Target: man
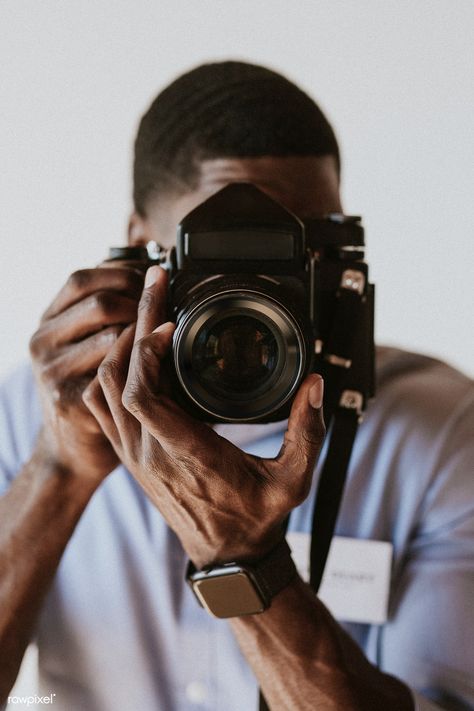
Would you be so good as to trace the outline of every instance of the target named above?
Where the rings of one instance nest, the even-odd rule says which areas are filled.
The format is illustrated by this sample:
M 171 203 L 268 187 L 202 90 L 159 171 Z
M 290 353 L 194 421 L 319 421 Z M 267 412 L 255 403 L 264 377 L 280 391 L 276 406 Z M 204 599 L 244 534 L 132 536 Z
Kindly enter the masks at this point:
M 300 387 L 287 425 L 217 426 L 214 430 L 184 414 L 166 394 L 166 380 L 159 365 L 170 346 L 174 325 L 164 321 L 165 272 L 152 266 L 144 282 L 132 268 L 109 268 L 75 272 L 50 306 L 31 342 L 34 376 L 23 369 L 2 390 L 0 537 L 0 697 L 7 698 L 29 640 L 39 644 L 41 693 L 54 693 L 58 708 L 97 711 L 143 709 L 183 710 L 202 708 L 236 711 L 257 708 L 257 681 L 271 709 L 418 710 L 474 708 L 472 622 L 474 509 L 468 444 L 473 422 L 473 386 L 465 376 L 434 360 L 380 348 L 377 367 L 379 391 L 358 434 L 336 533 L 351 538 L 390 541 L 394 549 L 388 621 L 383 625 L 337 622 L 299 576 L 291 577 L 262 614 L 217 621 L 200 608 L 184 580 L 188 557 L 198 568 L 238 560 L 263 561 L 281 544 L 280 523 L 291 510 L 289 531 L 308 533 L 314 487 L 305 501 L 324 434 L 321 378 L 313 373 Z M 158 96 L 141 122 L 135 146 L 134 189 L 135 211 L 130 220 L 130 244 L 143 244 L 152 239 L 169 246 L 174 244 L 176 225 L 186 213 L 229 182 L 251 182 L 303 218 L 340 210 L 338 147 L 331 128 L 314 102 L 280 75 L 259 67 L 231 62 L 202 66 L 175 81 Z

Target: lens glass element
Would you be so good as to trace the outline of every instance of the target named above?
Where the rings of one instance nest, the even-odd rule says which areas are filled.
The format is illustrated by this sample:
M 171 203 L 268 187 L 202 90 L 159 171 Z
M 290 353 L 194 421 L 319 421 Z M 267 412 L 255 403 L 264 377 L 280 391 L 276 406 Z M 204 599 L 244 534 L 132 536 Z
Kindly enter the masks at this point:
M 232 316 L 227 316 L 220 320 L 212 320 L 205 323 L 200 330 L 194 342 L 192 359 L 194 375 L 204 388 L 219 397 L 225 397 L 234 400 L 247 399 L 260 393 L 267 388 L 279 370 L 279 356 L 281 352 L 278 335 L 262 320 L 246 315 L 240 314 Z
M 295 392 L 307 367 L 306 344 L 298 319 L 281 303 L 267 294 L 247 288 L 226 289 L 201 299 L 195 297 L 192 308 L 184 309 L 177 321 L 173 344 L 174 362 L 179 383 L 192 402 L 204 412 L 219 421 L 238 422 L 252 422 L 262 420 L 278 412 Z

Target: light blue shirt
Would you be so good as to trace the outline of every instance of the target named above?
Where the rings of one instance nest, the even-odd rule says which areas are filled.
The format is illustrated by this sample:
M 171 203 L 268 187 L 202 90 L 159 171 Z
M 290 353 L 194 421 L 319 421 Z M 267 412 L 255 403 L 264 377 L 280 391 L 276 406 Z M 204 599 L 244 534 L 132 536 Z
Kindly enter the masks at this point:
M 437 361 L 391 349 L 378 350 L 378 395 L 368 410 L 357 437 L 336 532 L 340 536 L 393 542 L 394 551 L 388 621 L 382 625 L 342 623 L 372 662 L 405 681 L 414 690 L 419 709 L 474 709 L 474 391 L 472 382 L 462 374 Z M 41 613 L 35 636 L 39 651 L 40 694 L 56 693 L 55 707 L 61 711 L 155 711 L 251 711 L 257 708 L 257 685 L 252 672 L 238 648 L 227 622 L 212 618 L 200 608 L 184 580 L 186 557 L 177 538 L 128 472 L 119 466 L 103 483 L 89 503 L 67 547 Z M 11 376 L 0 391 L 0 494 L 5 491 L 32 451 L 41 418 L 30 368 L 23 368 Z M 285 423 L 275 426 L 222 426 L 219 432 L 249 452 L 265 457 L 277 455 L 281 442 Z M 309 532 L 314 489 L 308 500 L 291 514 L 290 531 Z

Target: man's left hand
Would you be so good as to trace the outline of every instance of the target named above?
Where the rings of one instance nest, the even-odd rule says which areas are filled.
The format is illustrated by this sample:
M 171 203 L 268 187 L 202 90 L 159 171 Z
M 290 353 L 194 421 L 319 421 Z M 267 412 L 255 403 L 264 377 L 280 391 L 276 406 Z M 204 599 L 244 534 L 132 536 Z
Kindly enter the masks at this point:
M 138 311 L 137 324 L 125 329 L 99 368 L 98 375 L 84 392 L 84 402 L 95 417 L 123 463 L 140 484 L 180 539 L 188 555 L 198 568 L 214 563 L 259 558 L 269 551 L 282 537 L 281 524 L 292 509 L 304 500 L 309 492 L 314 466 L 325 435 L 321 406 L 323 385 L 320 375 L 310 374 L 300 387 L 293 404 L 283 445 L 276 459 L 264 459 L 247 454 L 219 435 L 210 427 L 186 414 L 170 397 L 163 360 L 171 346 L 175 324 L 165 321 L 167 274 L 159 267 L 150 267 Z

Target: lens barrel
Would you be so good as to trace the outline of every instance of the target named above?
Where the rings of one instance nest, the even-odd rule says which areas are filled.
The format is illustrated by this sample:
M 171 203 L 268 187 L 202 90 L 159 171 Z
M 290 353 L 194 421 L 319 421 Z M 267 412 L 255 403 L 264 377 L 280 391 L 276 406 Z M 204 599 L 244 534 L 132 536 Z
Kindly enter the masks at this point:
M 281 408 L 294 393 L 300 383 L 307 364 L 307 349 L 302 330 L 295 316 L 276 300 L 263 293 L 246 289 L 229 289 L 207 297 L 180 313 L 174 340 L 175 369 L 182 388 L 193 403 L 213 418 L 235 422 L 249 422 L 267 417 Z

